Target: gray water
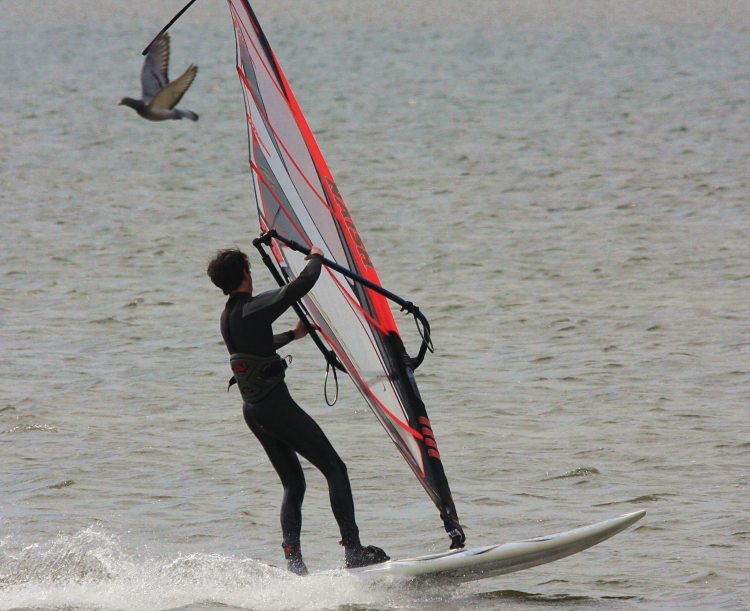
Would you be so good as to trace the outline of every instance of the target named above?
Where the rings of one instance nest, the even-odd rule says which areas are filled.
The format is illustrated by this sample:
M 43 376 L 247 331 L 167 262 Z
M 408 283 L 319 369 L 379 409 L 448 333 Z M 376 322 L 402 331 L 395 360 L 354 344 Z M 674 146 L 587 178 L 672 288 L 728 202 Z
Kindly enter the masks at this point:
M 139 93 L 140 50 L 183 3 L 0 2 L 0 237 L 0 608 L 137 609 L 662 609 L 750 607 L 749 561 L 750 249 L 750 5 L 745 2 L 394 2 L 257 2 L 255 7 L 324 152 L 385 285 L 417 302 L 431 321 L 436 348 L 417 374 L 470 544 L 495 543 L 555 532 L 638 509 L 649 512 L 638 526 L 577 556 L 528 571 L 456 587 L 365 586 L 341 572 L 298 579 L 282 570 L 278 517 L 280 484 L 242 419 L 238 395 L 225 392 L 228 369 L 217 326 L 224 299 L 205 277 L 205 264 L 216 249 L 235 244 L 248 249 L 257 231 L 229 12 L 222 2 L 202 0 L 172 29 L 172 76 L 194 61 L 201 71 L 180 105 L 200 113 L 200 122 L 147 123 L 116 102 Z M 349 467 L 363 538 L 400 558 L 447 547 L 435 510 L 350 383 L 342 380 L 340 402 L 330 409 L 323 401 L 323 362 L 311 344 L 297 342 L 289 382 L 293 393 L 323 427 Z M 342 554 L 323 479 L 309 468 L 302 541 L 310 569 L 339 568 Z M 410 321 L 396 314 L 409 346 L 419 343 Z M 259 288 L 273 286 L 254 257 Z

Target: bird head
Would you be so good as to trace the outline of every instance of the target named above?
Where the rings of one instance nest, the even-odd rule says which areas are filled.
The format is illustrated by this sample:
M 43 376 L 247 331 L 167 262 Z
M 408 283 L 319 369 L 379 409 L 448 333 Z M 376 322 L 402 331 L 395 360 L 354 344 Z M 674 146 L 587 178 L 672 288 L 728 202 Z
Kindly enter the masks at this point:
M 134 109 L 139 101 L 129 97 L 123 97 L 118 104 L 119 105 L 124 105 L 128 106 Z

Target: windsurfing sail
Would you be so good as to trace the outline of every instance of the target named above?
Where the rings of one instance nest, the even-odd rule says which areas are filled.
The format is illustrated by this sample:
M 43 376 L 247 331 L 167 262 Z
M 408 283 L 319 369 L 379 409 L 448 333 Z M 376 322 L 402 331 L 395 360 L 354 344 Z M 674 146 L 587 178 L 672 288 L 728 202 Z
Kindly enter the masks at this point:
M 464 539 L 433 431 L 412 372 L 422 358 L 429 338 L 424 336 L 420 355 L 415 359 L 408 357 L 386 295 L 371 260 L 353 220 L 276 57 L 248 1 L 228 0 L 236 36 L 237 69 L 245 101 L 250 164 L 260 225 L 273 257 L 267 257 L 275 277 L 282 282 L 295 279 L 305 266 L 304 251 L 313 245 L 322 248 L 328 264 L 312 290 L 304 297 L 298 312 L 309 317 L 331 350 L 339 367 L 344 368 L 438 509 L 453 547 L 461 547 Z

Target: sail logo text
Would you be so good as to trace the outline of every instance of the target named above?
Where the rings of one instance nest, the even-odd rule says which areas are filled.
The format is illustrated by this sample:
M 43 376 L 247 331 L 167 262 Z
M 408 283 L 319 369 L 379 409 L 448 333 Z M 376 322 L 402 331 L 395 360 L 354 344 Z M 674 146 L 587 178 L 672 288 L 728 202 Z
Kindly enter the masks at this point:
M 359 254 L 363 262 L 368 267 L 372 269 L 373 265 L 366 250 L 363 242 L 355 226 L 352 218 L 335 182 L 330 177 L 326 177 L 326 182 L 329 188 L 330 193 L 332 194 L 343 221 L 354 241 L 354 246 Z

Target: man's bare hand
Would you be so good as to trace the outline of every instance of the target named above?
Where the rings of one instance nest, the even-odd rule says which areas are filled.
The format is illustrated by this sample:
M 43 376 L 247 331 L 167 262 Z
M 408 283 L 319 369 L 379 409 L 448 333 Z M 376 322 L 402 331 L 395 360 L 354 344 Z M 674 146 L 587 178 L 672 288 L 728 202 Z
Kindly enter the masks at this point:
M 294 339 L 297 340 L 302 338 L 306 336 L 308 332 L 306 325 L 304 324 L 302 320 L 299 320 L 293 330 L 294 335 Z
M 324 256 L 324 254 L 322 250 L 318 247 L 317 246 L 313 246 L 310 251 L 310 252 L 305 258 L 306 260 L 311 258 L 312 256 L 318 254 L 316 255 Z

